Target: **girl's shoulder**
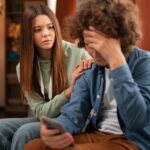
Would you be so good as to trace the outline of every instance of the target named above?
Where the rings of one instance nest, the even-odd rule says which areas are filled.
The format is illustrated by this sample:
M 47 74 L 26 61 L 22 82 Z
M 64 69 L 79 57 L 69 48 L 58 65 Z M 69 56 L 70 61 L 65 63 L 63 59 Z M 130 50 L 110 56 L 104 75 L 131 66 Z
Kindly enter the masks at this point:
M 87 51 L 83 48 L 79 48 L 76 44 L 68 42 L 69 41 L 63 41 L 63 46 L 64 52 L 66 57 L 69 56 L 73 55 L 75 57 L 82 56 L 86 58 L 90 58 L 90 56 Z

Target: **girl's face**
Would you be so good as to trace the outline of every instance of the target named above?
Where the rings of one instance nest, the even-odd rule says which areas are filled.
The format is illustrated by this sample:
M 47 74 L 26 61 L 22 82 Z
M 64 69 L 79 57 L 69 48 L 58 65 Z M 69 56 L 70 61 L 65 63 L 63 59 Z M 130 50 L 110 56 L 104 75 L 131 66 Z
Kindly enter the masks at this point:
M 54 27 L 51 21 L 47 15 L 39 15 L 35 17 L 32 22 L 33 35 L 33 39 L 34 43 L 38 50 L 40 55 L 45 54 L 45 55 L 49 53 L 50 55 L 50 50 L 53 46 L 55 41 L 55 32 Z

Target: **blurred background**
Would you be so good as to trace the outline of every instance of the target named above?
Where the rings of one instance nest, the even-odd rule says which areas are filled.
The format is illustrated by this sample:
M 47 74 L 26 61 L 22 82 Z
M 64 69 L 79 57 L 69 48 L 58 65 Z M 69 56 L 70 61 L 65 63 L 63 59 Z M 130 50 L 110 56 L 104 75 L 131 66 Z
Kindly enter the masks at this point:
M 22 14 L 24 9 L 32 4 L 37 3 L 41 3 L 49 6 L 53 11 L 56 15 L 59 21 L 60 25 L 63 31 L 64 25 L 64 19 L 69 16 L 73 15 L 77 8 L 83 0 L 0 0 L 0 118 L 9 117 L 24 117 L 28 115 L 28 107 L 22 103 L 20 91 L 20 87 L 16 75 L 16 66 L 19 61 L 20 39 L 20 30 L 21 26 Z M 149 27 L 150 21 L 150 0 L 130 0 L 136 5 L 138 5 L 140 11 L 140 15 L 142 23 L 143 38 L 139 43 L 139 47 L 144 48 L 142 49 L 150 50 L 150 41 L 149 43 L 150 35 L 150 31 Z M 71 39 L 67 39 L 67 35 L 63 34 L 63 38 L 71 41 Z

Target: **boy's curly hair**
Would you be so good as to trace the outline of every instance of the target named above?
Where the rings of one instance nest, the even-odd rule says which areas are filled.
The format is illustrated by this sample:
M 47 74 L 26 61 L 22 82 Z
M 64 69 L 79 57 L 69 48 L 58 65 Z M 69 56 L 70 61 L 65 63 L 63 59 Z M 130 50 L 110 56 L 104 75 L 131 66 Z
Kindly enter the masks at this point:
M 132 45 L 133 47 L 136 43 L 141 37 L 140 23 L 139 21 L 138 14 L 138 10 L 135 4 L 130 0 L 86 0 L 85 2 L 81 4 L 74 16 L 70 20 L 68 25 L 69 29 L 69 33 L 71 37 L 75 39 L 79 39 L 79 43 L 78 46 L 80 47 L 84 47 L 85 45 L 83 37 L 83 30 L 87 29 L 90 27 L 88 26 L 93 26 L 98 30 L 105 34 L 108 37 L 113 38 L 120 39 L 121 43 L 121 47 L 123 52 L 130 51 Z

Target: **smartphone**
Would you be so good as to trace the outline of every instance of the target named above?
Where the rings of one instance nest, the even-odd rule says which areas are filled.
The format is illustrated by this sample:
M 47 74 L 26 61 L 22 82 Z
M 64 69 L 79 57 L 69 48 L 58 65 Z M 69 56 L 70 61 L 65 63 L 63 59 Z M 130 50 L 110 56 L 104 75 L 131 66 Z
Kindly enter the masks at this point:
M 66 132 L 66 131 L 62 124 L 56 120 L 54 119 L 48 118 L 50 117 L 42 116 L 41 118 L 45 123 L 46 124 L 48 129 L 59 129 L 59 134 L 62 134 Z
M 61 123 L 54 119 L 48 118 L 50 117 L 43 116 L 39 119 L 42 119 L 46 124 L 48 129 L 59 129 L 59 133 L 57 134 L 62 134 L 66 132 L 66 130 Z M 74 146 L 74 142 L 73 141 L 70 145 L 70 147 L 73 147 Z

